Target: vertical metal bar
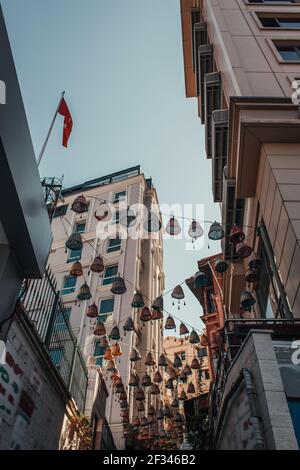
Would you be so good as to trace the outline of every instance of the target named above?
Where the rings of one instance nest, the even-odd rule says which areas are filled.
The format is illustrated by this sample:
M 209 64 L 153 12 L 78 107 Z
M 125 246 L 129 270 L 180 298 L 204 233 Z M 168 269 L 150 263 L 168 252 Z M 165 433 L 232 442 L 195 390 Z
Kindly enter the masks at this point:
M 57 306 L 59 297 L 56 294 L 55 298 L 51 313 L 48 328 L 45 337 L 45 346 L 49 349 L 51 341 L 51 338 L 55 321 L 57 317 L 56 315 L 57 311 Z

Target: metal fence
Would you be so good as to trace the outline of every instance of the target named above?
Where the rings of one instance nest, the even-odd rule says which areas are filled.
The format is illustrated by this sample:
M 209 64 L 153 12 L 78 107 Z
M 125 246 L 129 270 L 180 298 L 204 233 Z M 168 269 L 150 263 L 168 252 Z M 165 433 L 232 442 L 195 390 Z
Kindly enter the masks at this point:
M 47 351 L 51 359 L 54 366 L 60 375 L 66 387 L 73 397 L 80 411 L 84 410 L 88 379 L 88 373 L 80 350 L 77 346 L 77 342 L 70 325 L 67 311 L 57 291 L 57 287 L 55 279 L 49 267 L 48 267 L 43 278 L 35 280 L 28 280 L 28 287 L 21 300 L 21 302 L 26 313 L 35 326 L 36 331 L 43 345 Z

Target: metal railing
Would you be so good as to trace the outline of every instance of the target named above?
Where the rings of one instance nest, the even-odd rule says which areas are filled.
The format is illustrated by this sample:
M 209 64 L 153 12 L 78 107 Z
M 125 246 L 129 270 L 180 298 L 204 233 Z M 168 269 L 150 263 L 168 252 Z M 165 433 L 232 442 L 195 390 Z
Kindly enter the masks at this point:
M 54 276 L 48 266 L 43 279 L 27 280 L 28 285 L 25 293 L 21 299 L 21 303 L 26 314 L 34 325 L 42 345 L 46 350 L 49 355 L 54 366 L 58 372 L 67 389 L 73 397 L 80 412 L 84 410 L 88 379 L 88 373 L 80 350 L 77 346 L 77 342 L 70 325 L 66 308 L 63 303 L 57 290 L 57 285 Z

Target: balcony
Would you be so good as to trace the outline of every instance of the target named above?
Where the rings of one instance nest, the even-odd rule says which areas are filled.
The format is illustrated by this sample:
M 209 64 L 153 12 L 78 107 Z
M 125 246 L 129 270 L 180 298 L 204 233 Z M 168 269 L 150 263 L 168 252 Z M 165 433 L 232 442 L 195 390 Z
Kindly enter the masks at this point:
M 88 373 L 80 350 L 77 345 L 76 339 L 72 331 L 64 305 L 57 291 L 57 287 L 54 277 L 49 268 L 47 268 L 44 277 L 39 280 L 28 280 L 24 282 L 24 293 L 21 298 L 20 305 L 20 319 L 25 327 L 34 339 L 36 344 L 41 350 L 52 366 L 51 368 L 54 375 L 58 376 L 68 394 L 73 397 L 79 411 L 83 412 L 84 408 L 88 381 Z

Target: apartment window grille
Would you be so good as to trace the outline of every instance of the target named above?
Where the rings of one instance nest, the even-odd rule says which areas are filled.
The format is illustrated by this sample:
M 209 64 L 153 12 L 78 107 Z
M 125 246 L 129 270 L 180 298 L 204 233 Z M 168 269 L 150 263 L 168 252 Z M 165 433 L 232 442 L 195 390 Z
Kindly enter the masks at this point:
M 55 320 L 54 327 L 54 335 L 58 332 L 68 331 L 68 322 L 70 318 L 72 309 L 71 308 L 67 308 L 63 310 L 65 311 L 60 311 L 57 316 Z

